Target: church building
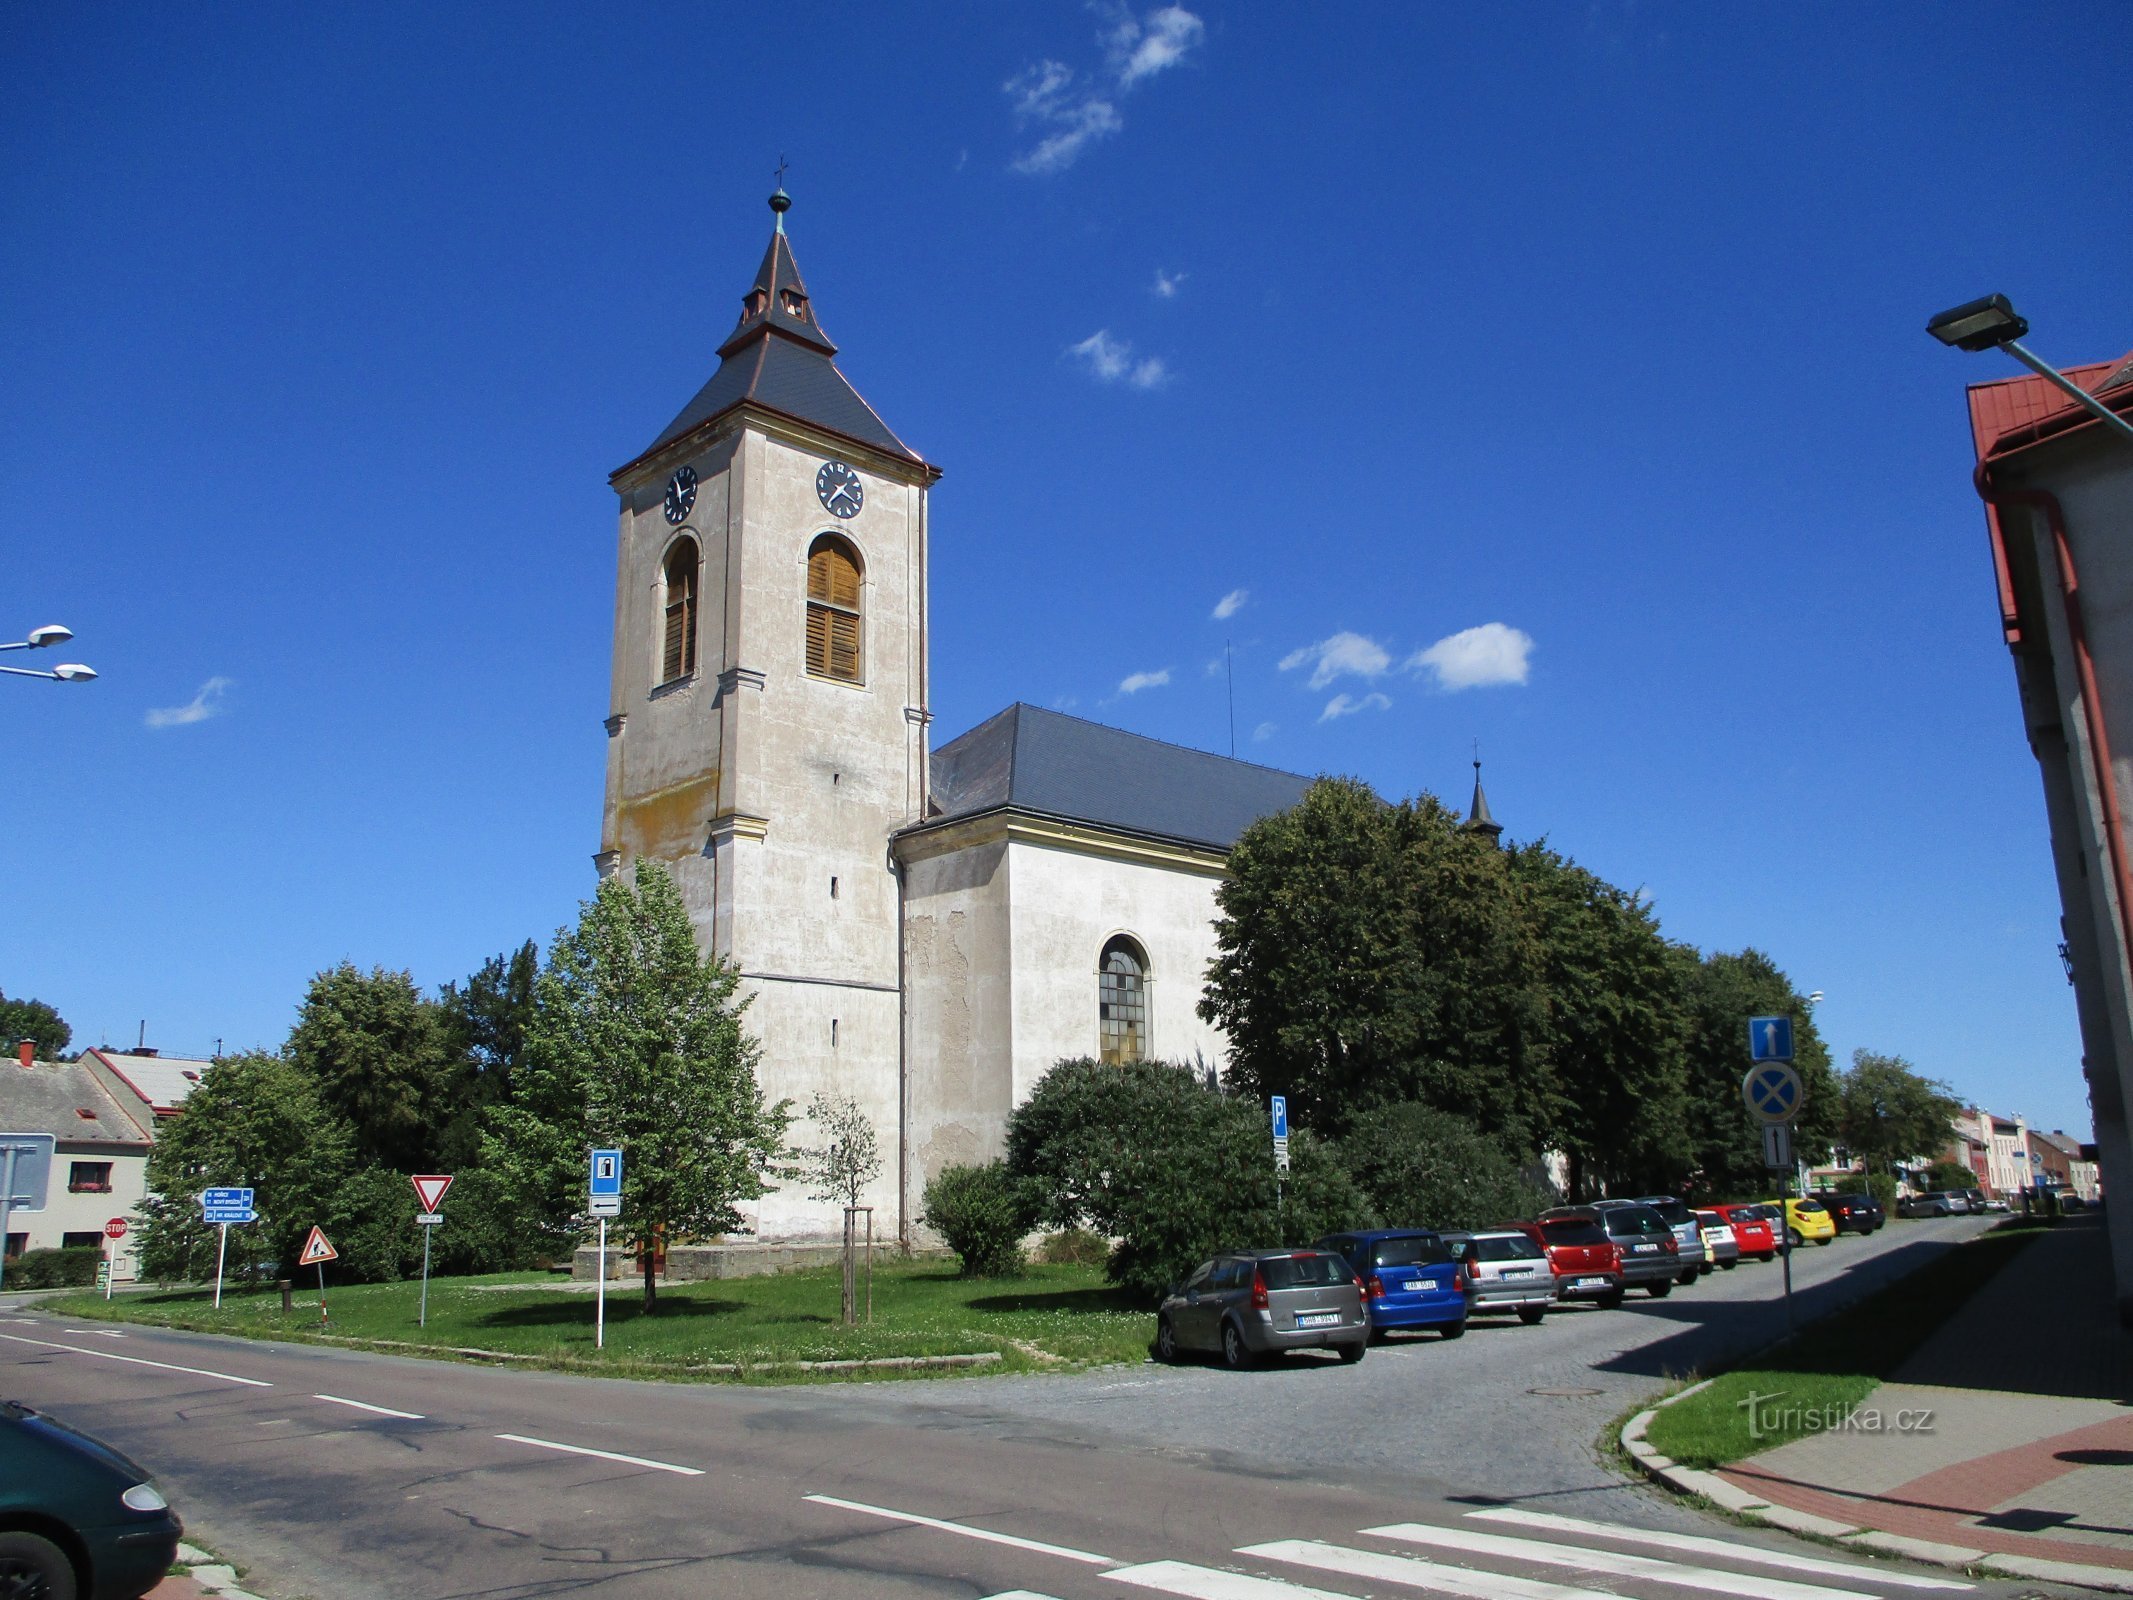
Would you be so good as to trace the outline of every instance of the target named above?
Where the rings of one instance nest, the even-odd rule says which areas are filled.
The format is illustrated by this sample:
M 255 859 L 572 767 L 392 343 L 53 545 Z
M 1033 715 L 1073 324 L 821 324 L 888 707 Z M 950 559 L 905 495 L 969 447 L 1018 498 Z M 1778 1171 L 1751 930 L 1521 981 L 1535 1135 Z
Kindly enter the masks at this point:
M 877 1236 L 914 1237 L 927 1177 L 944 1166 L 999 1155 L 1009 1112 L 1062 1057 L 1224 1063 L 1225 1039 L 1195 1013 L 1214 943 L 1215 894 L 1231 844 L 1253 820 L 1297 802 L 1312 780 L 1016 703 L 937 749 L 931 747 L 928 616 L 929 495 L 942 473 L 905 444 L 842 374 L 784 230 L 790 199 L 777 191 L 770 243 L 709 381 L 642 453 L 610 475 L 621 511 L 600 871 L 603 878 L 649 856 L 674 873 L 701 944 L 741 970 L 765 1093 L 802 1113 L 817 1089 L 851 1095 L 873 1121 L 886 1160 L 874 1194 Z M 767 1241 L 829 1236 L 840 1227 L 836 1210 L 787 1185 L 754 1206 L 756 1236 Z

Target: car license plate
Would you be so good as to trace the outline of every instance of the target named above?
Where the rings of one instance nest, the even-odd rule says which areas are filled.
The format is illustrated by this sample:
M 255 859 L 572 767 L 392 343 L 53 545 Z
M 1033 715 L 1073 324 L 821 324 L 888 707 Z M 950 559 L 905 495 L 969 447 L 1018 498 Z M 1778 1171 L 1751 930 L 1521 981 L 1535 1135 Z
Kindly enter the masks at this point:
M 1579 1288 L 1605 1288 L 1609 1281 L 1603 1277 L 1588 1277 L 1576 1280 L 1575 1286 Z
M 1296 1323 L 1297 1327 L 1320 1327 L 1338 1325 L 1341 1315 L 1337 1312 L 1297 1314 Z
M 1407 1281 L 1402 1285 L 1404 1292 L 1415 1293 L 1420 1293 L 1431 1287 L 1428 1280 L 1416 1279 Z
M 1522 1278 L 1531 1276 L 1534 1269 L 1527 1267 L 1508 1267 L 1502 1270 L 1501 1276 L 1508 1278 Z
M 1658 1249 L 1657 1244 L 1641 1243 L 1633 1246 L 1633 1253 L 1656 1253 Z

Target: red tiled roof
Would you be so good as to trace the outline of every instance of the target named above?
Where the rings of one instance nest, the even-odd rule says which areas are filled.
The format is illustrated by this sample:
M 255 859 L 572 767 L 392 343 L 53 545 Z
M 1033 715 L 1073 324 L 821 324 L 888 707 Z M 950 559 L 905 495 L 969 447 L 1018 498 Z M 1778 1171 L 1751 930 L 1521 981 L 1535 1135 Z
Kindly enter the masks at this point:
M 2080 409 L 2043 378 L 2027 373 L 2020 376 L 1969 386 L 1967 393 L 1976 451 L 1980 461 L 1993 453 L 1996 444 L 2010 433 Z M 2126 365 L 2123 359 L 2061 369 L 2066 377 L 2093 392 L 2104 378 Z

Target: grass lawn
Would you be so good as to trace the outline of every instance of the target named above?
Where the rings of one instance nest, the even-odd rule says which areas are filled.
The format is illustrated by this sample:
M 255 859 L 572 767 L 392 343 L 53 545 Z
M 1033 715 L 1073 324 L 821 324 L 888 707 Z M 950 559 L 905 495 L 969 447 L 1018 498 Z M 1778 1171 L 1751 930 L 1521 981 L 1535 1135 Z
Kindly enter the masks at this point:
M 1757 1357 L 1755 1366 L 1721 1374 L 1709 1386 L 1658 1411 L 1645 1436 L 1653 1448 L 1687 1466 L 1707 1469 L 1730 1463 L 1826 1428 L 1862 1401 L 2035 1235 L 2036 1228 L 2007 1223 L 1959 1246 L 1845 1310 L 1809 1326 L 1791 1343 Z M 1760 1396 L 1753 1426 L 1746 1403 L 1751 1395 Z
M 781 1382 L 1061 1369 L 1146 1359 L 1154 1318 L 1087 1266 L 1032 1266 L 1017 1279 L 965 1280 L 941 1262 L 897 1263 L 874 1270 L 874 1323 L 846 1329 L 839 1321 L 840 1273 L 836 1266 L 777 1275 L 660 1287 L 656 1312 L 645 1316 L 638 1282 L 609 1285 L 605 1350 L 594 1349 L 594 1295 L 560 1289 L 556 1278 L 533 1273 L 430 1280 L 427 1329 L 417 1326 L 418 1282 L 327 1287 L 332 1338 L 526 1356 L 542 1365 L 626 1376 Z M 321 1340 L 316 1285 L 285 1316 L 276 1290 L 226 1290 L 219 1311 L 204 1290 L 142 1291 L 105 1299 L 85 1292 L 43 1302 L 48 1309 L 69 1318 L 125 1321 L 266 1339 Z M 1000 1360 L 968 1368 L 806 1372 L 792 1363 L 996 1352 Z M 739 1373 L 691 1370 L 737 1364 Z

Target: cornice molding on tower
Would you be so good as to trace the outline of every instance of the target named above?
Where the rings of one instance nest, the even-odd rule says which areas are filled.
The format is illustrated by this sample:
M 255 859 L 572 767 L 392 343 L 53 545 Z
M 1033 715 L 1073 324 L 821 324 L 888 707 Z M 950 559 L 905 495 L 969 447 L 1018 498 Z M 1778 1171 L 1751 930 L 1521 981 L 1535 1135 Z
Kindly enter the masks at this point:
M 732 696 L 741 688 L 746 687 L 760 692 L 765 689 L 767 680 L 764 671 L 737 666 L 726 668 L 718 675 L 718 697 L 723 700 Z
M 951 821 L 921 824 L 897 833 L 891 842 L 898 857 L 909 863 L 999 842 L 1020 843 L 1214 878 L 1227 875 L 1227 852 L 1004 807 Z
M 768 837 L 769 819 L 758 816 L 730 811 L 710 820 L 707 836 L 707 849 L 735 840 L 761 841 Z
M 744 400 L 708 419 L 687 433 L 613 471 L 608 482 L 622 496 L 661 477 L 671 469 L 747 427 L 799 449 L 847 460 L 881 476 L 925 489 L 941 479 L 942 469 L 924 461 L 893 455 L 857 439 L 783 413 L 756 400 Z

